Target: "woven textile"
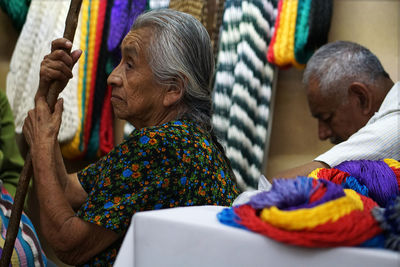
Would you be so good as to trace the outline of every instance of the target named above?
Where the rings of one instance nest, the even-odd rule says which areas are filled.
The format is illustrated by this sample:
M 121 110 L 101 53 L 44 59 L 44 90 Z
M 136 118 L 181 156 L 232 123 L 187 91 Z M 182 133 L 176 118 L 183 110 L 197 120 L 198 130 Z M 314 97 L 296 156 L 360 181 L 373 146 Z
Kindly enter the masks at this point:
M 62 37 L 64 29 L 65 21 L 69 6 L 69 1 L 61 1 L 33 0 L 28 13 L 26 22 L 24 25 L 18 40 L 10 62 L 10 70 L 7 76 L 7 81 L 6 92 L 10 105 L 15 117 L 16 132 L 21 133 L 24 120 L 28 111 L 34 107 L 34 96 L 37 90 L 39 83 L 39 78 L 40 64 L 43 58 L 46 54 L 50 53 L 51 41 L 57 38 Z M 64 98 L 64 110 L 62 116 L 62 122 L 58 138 L 62 142 L 72 139 L 76 132 L 78 127 L 77 91 L 78 69 L 76 65 L 73 70 L 74 77 L 70 80 L 66 87 L 60 96 Z M 75 35 L 73 49 L 79 48 L 79 28 Z
M 170 0 L 169 4 L 169 8 L 183 12 L 189 14 L 193 16 L 198 20 L 205 26 L 206 26 L 206 21 L 207 15 L 206 8 L 207 4 L 207 0 Z
M 22 213 L 20 225 L 11 259 L 11 266 L 25 266 L 29 267 L 38 266 L 47 266 L 47 260 L 42 250 L 38 237 L 32 224 L 28 217 L 23 213 Z M 1 186 L 0 199 L 0 253 L 4 244 L 7 230 L 11 213 L 11 209 L 13 204 L 13 200 L 10 194 L 6 191 L 4 187 Z
M 168 0 L 148 0 L 148 5 L 149 9 L 155 9 L 168 8 L 169 4 L 170 1 Z
M 82 140 L 83 129 L 84 125 L 86 97 L 86 79 L 88 64 L 88 57 L 89 57 L 87 49 L 88 49 L 90 32 L 89 33 L 90 11 L 90 0 L 83 0 L 82 2 L 80 18 L 80 23 L 78 24 L 77 31 L 79 28 L 82 35 L 82 39 L 80 44 L 80 48 L 83 52 L 80 59 L 77 63 L 79 69 L 79 73 L 77 90 L 77 103 L 79 122 L 77 130 L 75 135 L 71 141 L 61 146 L 62 154 L 68 159 L 74 159 L 83 156 L 84 151 Z
M 87 149 L 86 158 L 95 158 L 99 145 L 99 140 L 91 137 L 97 134 L 98 132 L 96 132 L 94 127 L 95 123 L 95 118 L 98 117 L 98 113 L 95 113 L 94 109 L 96 97 L 94 96 L 100 91 L 105 90 L 101 87 L 98 91 L 97 84 L 97 76 L 104 74 L 99 70 L 100 64 L 99 56 L 103 38 L 103 30 L 105 18 L 106 9 L 108 1 L 104 0 L 99 2 L 97 21 L 96 26 L 97 26 L 94 37 L 95 41 L 94 41 L 93 68 L 90 86 L 90 97 L 88 109 L 89 109 L 88 115 L 85 120 L 85 127 L 84 138 Z
M 217 53 L 219 44 L 219 36 L 221 28 L 223 16 L 225 0 L 216 0 L 213 21 L 213 25 L 208 25 L 211 29 L 209 32 L 213 49 L 214 56 L 217 57 Z M 210 13 L 212 11 L 209 11 L 209 15 Z
M 231 163 L 239 185 L 243 189 L 250 187 L 256 187 L 258 179 L 261 173 L 262 164 L 264 157 L 264 147 L 267 135 L 267 129 L 269 117 L 269 105 L 273 75 L 273 69 L 265 58 L 272 33 L 272 27 L 274 23 L 277 4 L 276 1 L 263 1 L 259 0 L 245 1 L 233 1 L 227 1 L 223 18 L 223 29 L 221 36 L 214 90 L 214 107 L 213 124 L 217 133 L 221 139 Z

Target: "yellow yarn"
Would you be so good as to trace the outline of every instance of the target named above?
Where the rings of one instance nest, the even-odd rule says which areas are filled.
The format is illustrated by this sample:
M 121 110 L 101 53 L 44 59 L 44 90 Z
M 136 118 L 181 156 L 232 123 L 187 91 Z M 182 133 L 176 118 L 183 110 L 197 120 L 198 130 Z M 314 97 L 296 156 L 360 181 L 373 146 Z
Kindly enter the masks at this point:
M 96 38 L 97 22 L 98 18 L 99 8 L 100 1 L 91 1 L 90 10 L 89 36 L 88 49 L 88 57 L 87 66 L 86 79 L 85 102 L 85 111 L 84 125 L 86 125 L 88 116 L 92 114 L 87 114 L 89 103 L 92 99 L 90 99 L 91 90 L 95 90 L 91 86 L 93 72 L 94 64 L 95 50 Z M 82 152 L 86 151 L 87 148 L 83 136 L 85 133 L 83 128 L 81 135 L 80 143 L 82 144 L 83 150 Z
M 310 209 L 303 209 L 284 211 L 279 209 L 275 206 L 270 208 L 266 208 L 261 211 L 260 219 L 278 228 L 289 230 L 297 230 L 312 229 L 317 226 L 329 222 L 334 222 L 353 211 L 358 210 L 363 211 L 363 203 L 359 195 L 353 190 L 344 188 L 345 196 L 325 203 Z
M 314 170 L 306 177 L 314 178 L 315 179 L 319 179 L 318 174 L 321 169 L 324 169 L 322 168 L 318 168 Z
M 275 64 L 279 66 L 284 66 L 285 62 L 283 57 L 282 48 L 284 31 L 285 27 L 284 26 L 286 19 L 286 15 L 287 5 L 288 5 L 287 1 L 282 1 L 282 5 L 281 10 L 279 16 L 280 16 L 279 21 L 279 26 L 276 30 L 276 34 L 275 43 L 273 47 Z
M 300 64 L 296 61 L 294 48 L 295 42 L 296 20 L 297 16 L 298 0 L 287 0 L 283 2 L 282 7 L 280 15 L 280 20 L 278 30 L 276 37 L 276 41 L 274 45 L 274 49 L 275 63 L 279 66 L 283 67 L 291 64 L 298 68 L 303 68 L 306 66 L 304 64 Z
M 77 90 L 78 104 L 78 114 L 79 122 L 81 122 L 83 117 L 82 102 L 82 97 L 84 74 L 84 69 L 86 65 L 85 54 L 87 50 L 86 44 L 87 32 L 87 25 L 89 18 L 89 8 L 90 0 L 82 0 L 81 10 L 80 23 L 82 40 L 80 43 L 80 48 L 83 52 L 77 64 L 79 64 L 78 69 L 78 86 Z M 80 137 L 82 130 L 82 124 L 78 122 L 78 128 L 76 133 L 73 139 L 68 143 L 61 145 L 61 151 L 65 158 L 69 159 L 73 159 L 77 157 L 82 153 L 79 151 Z
M 400 168 L 400 162 L 396 160 L 387 158 L 387 159 L 382 160 L 390 167 L 399 168 Z

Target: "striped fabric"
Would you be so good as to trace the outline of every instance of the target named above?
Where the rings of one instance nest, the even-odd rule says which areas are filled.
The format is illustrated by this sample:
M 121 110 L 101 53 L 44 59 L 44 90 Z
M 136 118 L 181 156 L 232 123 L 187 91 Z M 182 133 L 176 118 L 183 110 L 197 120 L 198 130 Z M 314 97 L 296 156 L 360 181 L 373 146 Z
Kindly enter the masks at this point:
M 204 25 L 206 25 L 206 21 L 207 15 L 205 11 L 206 11 L 207 1 L 205 0 L 170 0 L 169 4 L 169 8 L 183 12 L 192 15 Z
M 25 266 L 29 267 L 38 266 L 47 266 L 47 260 L 41 248 L 39 240 L 32 224 L 28 217 L 23 213 L 21 217 L 20 226 L 11 260 L 11 266 Z M 13 199 L 3 186 L 0 185 L 1 189 L 0 200 L 0 250 L 4 245 L 5 240 L 13 203 Z
M 384 100 L 378 112 L 370 119 L 366 125 L 357 132 L 351 136 L 348 140 L 337 145 L 315 159 L 315 161 L 320 161 L 324 162 L 330 166 L 335 166 L 344 161 L 365 159 L 368 160 L 380 160 L 386 158 L 400 159 L 400 82 L 397 82 L 387 95 Z
M 78 128 L 75 135 L 72 140 L 68 143 L 62 145 L 61 148 L 63 156 L 68 159 L 74 159 L 78 157 L 83 155 L 83 150 L 81 144 L 81 139 L 84 127 L 85 109 L 86 86 L 86 82 L 84 78 L 86 77 L 88 60 L 88 55 L 87 51 L 89 42 L 90 30 L 89 32 L 90 12 L 90 0 L 83 0 L 81 8 L 80 20 L 77 29 L 80 28 L 82 36 L 80 48 L 83 52 L 80 59 L 77 63 L 79 69 L 78 74 L 79 73 L 77 90 L 78 96 L 77 102 L 79 122 Z
M 273 74 L 273 69 L 266 59 L 266 55 L 272 32 L 271 28 L 274 23 L 277 4 L 276 1 L 258 0 L 238 1 L 237 0 L 226 1 L 225 11 L 223 19 L 223 29 L 221 36 L 220 51 L 218 57 L 217 70 L 215 83 L 213 124 L 217 133 L 221 139 L 231 163 L 239 185 L 243 189 L 256 187 L 261 171 L 264 155 L 264 147 L 266 139 L 269 116 L 269 106 Z

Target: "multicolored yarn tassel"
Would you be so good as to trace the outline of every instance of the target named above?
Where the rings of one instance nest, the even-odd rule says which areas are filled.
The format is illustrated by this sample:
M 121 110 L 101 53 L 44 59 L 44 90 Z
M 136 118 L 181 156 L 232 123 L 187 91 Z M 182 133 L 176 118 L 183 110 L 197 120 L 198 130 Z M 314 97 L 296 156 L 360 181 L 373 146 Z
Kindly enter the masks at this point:
M 330 22 L 332 13 L 332 0 L 280 0 L 278 6 L 278 17 L 275 23 L 275 29 L 271 44 L 268 49 L 267 57 L 269 62 L 282 68 L 286 68 L 293 66 L 302 69 L 317 47 L 327 42 L 327 38 L 330 26 Z
M 391 159 L 386 159 L 382 161 L 364 161 L 366 160 L 344 162 L 335 168 L 331 169 L 320 168 L 313 171 L 309 177 L 298 177 L 294 179 L 275 179 L 271 190 L 258 193 L 245 204 L 222 210 L 217 217 L 224 224 L 247 229 L 262 234 L 279 241 L 300 246 L 315 247 L 352 246 L 375 247 L 383 247 L 400 250 L 400 196 L 397 182 L 399 178 L 400 163 Z
M 83 152 L 80 145 L 81 141 L 81 136 L 84 128 L 85 108 L 86 84 L 85 79 L 87 71 L 87 66 L 88 56 L 87 49 L 89 41 L 89 33 L 90 11 L 90 4 L 91 0 L 82 1 L 80 21 L 80 25 L 77 26 L 81 28 L 81 36 L 82 36 L 80 48 L 83 52 L 80 59 L 77 63 L 79 68 L 78 87 L 77 89 L 78 93 L 78 115 L 80 123 L 79 123 L 77 131 L 75 135 L 71 141 L 61 146 L 61 150 L 64 157 L 68 159 L 75 159 L 82 156 Z

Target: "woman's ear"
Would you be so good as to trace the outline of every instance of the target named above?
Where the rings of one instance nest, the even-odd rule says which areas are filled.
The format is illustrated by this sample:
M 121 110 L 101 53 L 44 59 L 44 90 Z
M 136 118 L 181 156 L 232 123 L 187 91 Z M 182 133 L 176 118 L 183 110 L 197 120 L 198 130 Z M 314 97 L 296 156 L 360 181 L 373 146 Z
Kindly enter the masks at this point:
M 184 82 L 181 78 L 177 78 L 167 87 L 164 95 L 163 104 L 165 107 L 169 107 L 174 105 L 178 103 L 183 97 L 184 91 Z
M 370 115 L 373 110 L 373 93 L 371 89 L 366 85 L 362 83 L 357 82 L 353 82 L 349 87 L 348 90 L 349 94 L 349 98 L 350 100 L 354 100 L 353 104 L 358 105 L 359 105 L 360 108 L 363 115 Z

